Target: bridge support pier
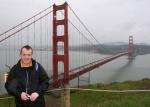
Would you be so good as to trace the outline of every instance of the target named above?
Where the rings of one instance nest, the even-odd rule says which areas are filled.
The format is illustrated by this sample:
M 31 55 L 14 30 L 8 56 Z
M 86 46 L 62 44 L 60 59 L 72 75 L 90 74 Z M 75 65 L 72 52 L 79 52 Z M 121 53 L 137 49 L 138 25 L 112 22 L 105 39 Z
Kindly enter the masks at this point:
M 61 107 L 70 107 L 70 88 L 69 90 L 70 86 L 69 84 L 65 84 L 64 88 L 61 93 Z

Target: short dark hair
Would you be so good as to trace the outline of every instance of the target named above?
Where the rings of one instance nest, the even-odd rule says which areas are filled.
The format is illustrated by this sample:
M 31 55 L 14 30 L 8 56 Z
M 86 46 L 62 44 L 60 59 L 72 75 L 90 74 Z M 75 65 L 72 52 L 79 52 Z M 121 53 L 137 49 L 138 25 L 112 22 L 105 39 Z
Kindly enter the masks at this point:
M 20 54 L 22 54 L 23 47 L 24 48 L 28 50 L 31 49 L 33 55 L 33 50 L 31 46 L 27 45 L 26 45 L 22 47 L 20 51 Z

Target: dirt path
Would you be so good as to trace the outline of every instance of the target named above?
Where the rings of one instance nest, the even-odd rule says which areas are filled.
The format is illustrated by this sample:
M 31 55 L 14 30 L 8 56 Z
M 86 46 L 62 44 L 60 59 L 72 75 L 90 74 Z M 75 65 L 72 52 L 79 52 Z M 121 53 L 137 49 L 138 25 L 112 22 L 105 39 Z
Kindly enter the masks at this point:
M 56 98 L 51 99 L 53 98 L 49 99 L 47 99 L 45 100 L 46 104 L 46 107 L 60 107 L 60 99 Z

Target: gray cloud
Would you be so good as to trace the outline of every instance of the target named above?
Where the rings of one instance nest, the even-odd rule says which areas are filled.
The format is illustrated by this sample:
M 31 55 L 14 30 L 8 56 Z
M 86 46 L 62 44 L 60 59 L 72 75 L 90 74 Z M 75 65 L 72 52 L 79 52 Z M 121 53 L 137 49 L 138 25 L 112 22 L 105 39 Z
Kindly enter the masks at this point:
M 150 12 L 150 8 L 149 3 L 150 5 L 150 0 L 67 0 L 68 2 L 79 16 L 84 22 L 95 36 L 100 42 L 116 42 L 121 41 L 126 42 L 128 41 L 128 37 L 129 35 L 133 35 L 137 43 L 143 42 L 145 43 L 149 43 L 150 39 Z M 0 32 L 2 32 L 14 25 L 33 15 L 39 11 L 53 4 L 53 3 L 60 4 L 64 2 L 64 0 L 0 0 L 0 11 L 1 15 L 0 20 Z

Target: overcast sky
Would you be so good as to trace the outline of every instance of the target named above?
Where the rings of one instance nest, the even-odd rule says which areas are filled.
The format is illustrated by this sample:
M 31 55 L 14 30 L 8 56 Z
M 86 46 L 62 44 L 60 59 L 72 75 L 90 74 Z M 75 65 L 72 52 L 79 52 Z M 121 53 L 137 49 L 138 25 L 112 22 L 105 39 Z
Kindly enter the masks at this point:
M 150 44 L 150 0 L 67 0 L 70 5 L 78 15 L 84 22 L 90 30 L 101 43 L 116 42 L 128 42 L 128 38 L 129 34 L 134 36 L 134 41 L 137 43 L 146 43 Z M 0 33 L 17 24 L 32 16 L 36 13 L 48 7 L 54 3 L 59 4 L 60 4 L 64 2 L 64 0 L 0 0 Z

